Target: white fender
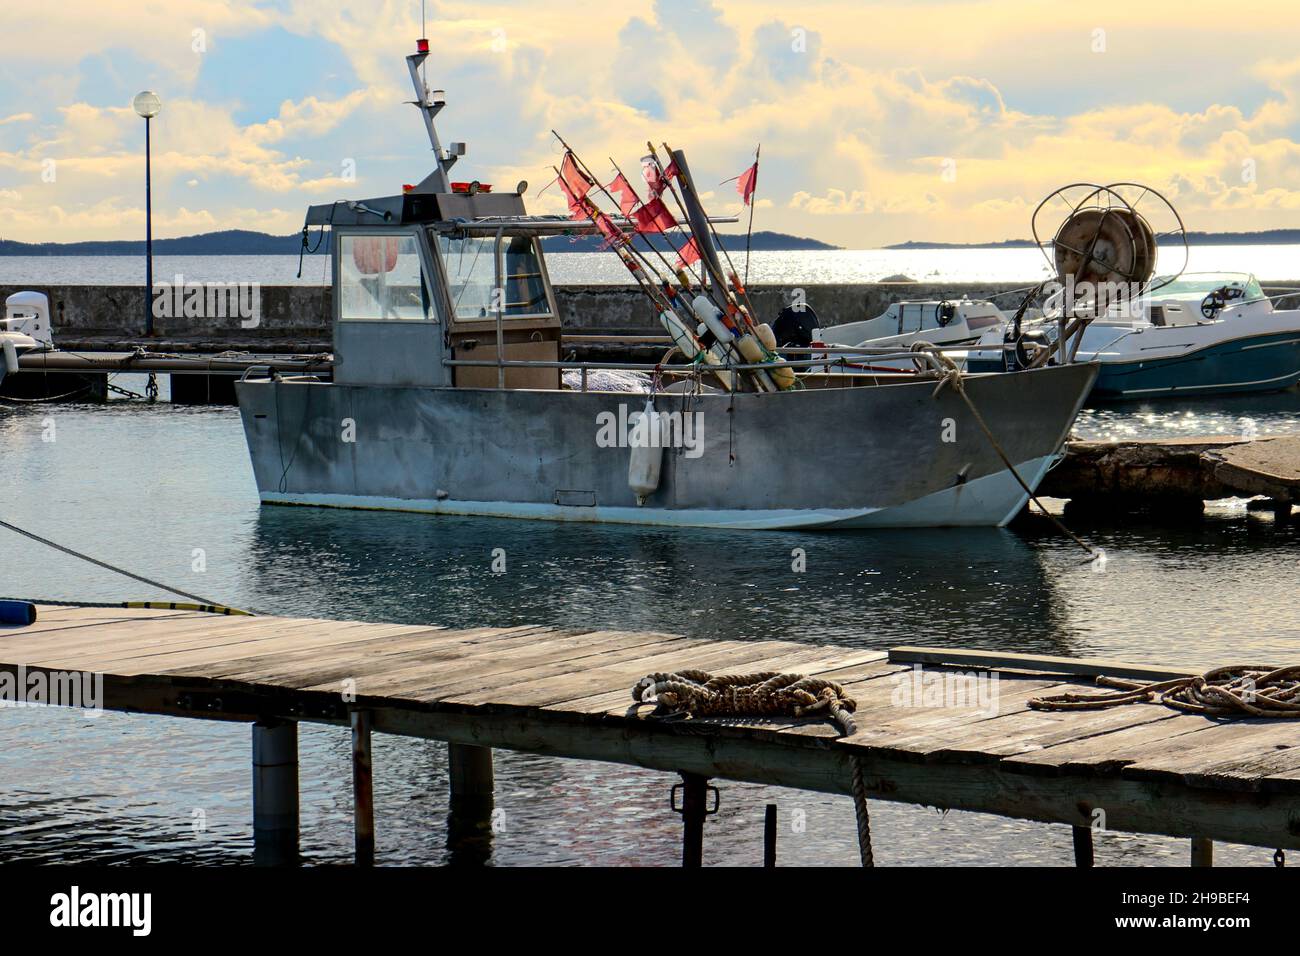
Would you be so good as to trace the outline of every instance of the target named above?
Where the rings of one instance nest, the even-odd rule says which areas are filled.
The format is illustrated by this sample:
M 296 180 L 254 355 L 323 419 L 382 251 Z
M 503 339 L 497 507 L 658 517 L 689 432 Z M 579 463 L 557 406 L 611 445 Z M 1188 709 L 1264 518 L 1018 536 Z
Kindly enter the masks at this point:
M 629 437 L 630 455 L 628 475 L 628 485 L 636 495 L 638 507 L 643 505 L 646 499 L 658 489 L 661 475 L 663 448 L 661 441 L 659 416 L 650 397 L 646 403 L 642 416 L 633 427 Z

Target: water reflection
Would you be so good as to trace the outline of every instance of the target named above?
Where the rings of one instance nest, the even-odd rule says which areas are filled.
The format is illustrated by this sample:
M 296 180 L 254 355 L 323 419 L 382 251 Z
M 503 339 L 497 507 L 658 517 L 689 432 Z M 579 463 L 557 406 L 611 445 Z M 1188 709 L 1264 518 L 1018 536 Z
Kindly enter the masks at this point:
M 1078 558 L 1052 555 L 1014 531 L 990 529 L 860 533 L 752 533 L 607 527 L 388 513 L 266 508 L 259 512 L 251 538 L 247 583 L 252 604 L 285 613 L 320 614 L 327 607 L 329 616 L 471 627 L 545 623 L 559 627 L 645 629 L 720 639 L 778 639 L 881 648 L 899 642 L 1031 647 L 1061 654 L 1069 651 L 1069 623 L 1056 613 L 1055 576 L 1078 572 Z M 505 574 L 491 571 L 495 550 L 504 551 Z M 807 571 L 793 571 L 802 550 Z

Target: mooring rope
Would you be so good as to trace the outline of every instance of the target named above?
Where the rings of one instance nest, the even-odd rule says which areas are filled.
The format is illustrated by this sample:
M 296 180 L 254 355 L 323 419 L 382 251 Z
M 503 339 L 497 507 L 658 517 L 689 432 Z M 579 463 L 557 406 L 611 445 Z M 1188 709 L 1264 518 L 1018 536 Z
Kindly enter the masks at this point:
M 700 669 L 650 674 L 638 681 L 631 690 L 635 702 L 654 701 L 664 714 L 688 717 L 792 717 L 829 716 L 847 736 L 853 734 L 857 728 L 851 716 L 857 703 L 845 695 L 843 687 L 836 682 L 802 675 L 776 672 L 714 676 Z
M 1118 688 L 1114 694 L 1084 694 L 1068 693 L 1031 699 L 1027 703 L 1031 709 L 1048 711 L 1093 710 L 1151 701 L 1183 711 L 1217 717 L 1245 716 L 1291 718 L 1300 717 L 1300 665 L 1281 667 L 1239 664 L 1214 668 L 1200 675 L 1153 682 L 1144 682 L 1100 676 L 1095 680 L 1101 686 Z
M 860 856 L 863 867 L 874 867 L 874 862 L 865 784 L 859 756 L 855 754 L 850 757 L 852 772 L 851 786 L 854 803 Z
M 1096 558 L 1099 551 L 1073 532 L 1044 506 L 1030 486 L 1025 482 L 1001 445 L 995 437 L 973 401 L 965 390 L 963 374 L 953 361 L 941 352 L 935 352 L 936 356 L 944 363 L 945 369 L 933 394 L 936 398 L 944 388 L 950 386 L 964 402 L 992 447 L 1010 473 L 1032 501 L 1054 525 L 1058 530 L 1071 539 L 1089 554 L 1090 558 Z
M 140 582 L 190 599 L 206 608 L 220 609 L 217 613 L 235 613 L 248 614 L 248 612 L 226 607 L 218 603 L 137 574 L 72 549 L 0 519 L 0 526 L 59 551 L 105 569 Z

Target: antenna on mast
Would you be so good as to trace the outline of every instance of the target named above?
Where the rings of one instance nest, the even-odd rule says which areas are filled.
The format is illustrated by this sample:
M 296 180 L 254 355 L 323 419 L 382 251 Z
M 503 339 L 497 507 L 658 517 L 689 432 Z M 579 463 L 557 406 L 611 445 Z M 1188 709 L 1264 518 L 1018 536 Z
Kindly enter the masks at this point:
M 445 152 L 441 146 L 434 120 L 445 105 L 445 93 L 441 90 L 430 91 L 424 76 L 424 65 L 430 51 L 429 40 L 422 36 L 417 42 L 417 52 L 406 57 L 407 64 L 416 98 L 411 102 L 421 110 L 437 167 L 410 191 L 416 193 L 446 193 L 451 191 L 449 170 L 466 151 L 465 142 L 452 142 Z M 424 5 L 422 1 L 422 33 L 424 24 Z

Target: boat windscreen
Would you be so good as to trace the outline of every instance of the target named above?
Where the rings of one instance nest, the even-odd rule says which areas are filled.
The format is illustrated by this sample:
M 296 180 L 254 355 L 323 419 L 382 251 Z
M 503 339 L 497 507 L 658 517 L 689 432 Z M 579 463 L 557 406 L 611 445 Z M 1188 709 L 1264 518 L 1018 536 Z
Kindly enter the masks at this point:
M 411 235 L 385 235 L 365 236 L 342 233 L 339 237 L 339 315 L 342 320 L 422 320 L 430 318 L 430 301 L 424 281 L 417 236 Z
M 441 234 L 437 238 L 444 265 L 455 318 L 465 320 L 495 318 L 496 306 L 492 293 L 496 277 L 495 236 L 470 236 L 458 237 Z M 504 293 L 503 315 L 506 319 L 550 315 L 550 307 L 541 267 L 532 236 L 507 236 L 502 237 L 502 269 Z

